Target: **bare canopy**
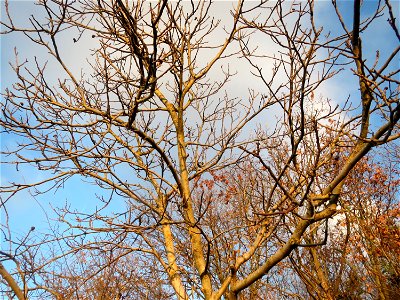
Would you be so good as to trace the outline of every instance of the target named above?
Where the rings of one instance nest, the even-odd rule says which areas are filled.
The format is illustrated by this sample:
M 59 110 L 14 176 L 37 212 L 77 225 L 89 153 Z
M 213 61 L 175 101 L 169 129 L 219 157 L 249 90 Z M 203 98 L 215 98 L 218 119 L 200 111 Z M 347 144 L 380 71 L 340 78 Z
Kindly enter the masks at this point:
M 359 161 L 375 147 L 398 139 L 400 114 L 398 69 L 399 45 L 380 54 L 362 46 L 369 37 L 365 32 L 377 22 L 388 27 L 393 40 L 400 41 L 394 10 L 389 0 L 378 2 L 363 21 L 361 0 L 354 0 L 352 17 L 343 17 L 341 6 L 333 0 L 328 9 L 336 16 L 338 30 L 329 33 L 320 26 L 313 1 L 272 1 L 226 3 L 203 1 L 46 1 L 38 2 L 45 15 L 30 17 L 30 27 L 20 28 L 7 0 L 2 22 L 3 34 L 22 33 L 27 42 L 40 46 L 47 55 L 48 64 L 17 57 L 12 66 L 18 80 L 2 94 L 0 123 L 3 135 L 14 139 L 16 143 L 2 150 L 2 164 L 15 165 L 18 170 L 36 170 L 44 175 L 40 181 L 1 183 L 2 206 L 5 210 L 17 193 L 26 190 L 41 194 L 61 188 L 72 176 L 84 178 L 83 184 L 93 184 L 103 191 L 90 213 L 68 206 L 55 210 L 57 215 L 52 234 L 13 243 L 1 253 L 0 273 L 4 283 L 4 292 L 22 299 L 35 296 L 63 299 L 120 299 L 133 296 L 138 299 L 273 299 L 278 291 L 268 287 L 267 277 L 298 247 L 318 247 L 326 243 L 329 219 L 337 213 L 346 179 Z M 345 100 L 322 94 L 324 87 L 338 76 L 350 73 L 359 92 Z M 67 62 L 66 46 L 89 47 L 85 67 Z M 56 78 L 46 70 L 51 63 L 59 71 Z M 15 239 L 2 225 L 7 241 Z

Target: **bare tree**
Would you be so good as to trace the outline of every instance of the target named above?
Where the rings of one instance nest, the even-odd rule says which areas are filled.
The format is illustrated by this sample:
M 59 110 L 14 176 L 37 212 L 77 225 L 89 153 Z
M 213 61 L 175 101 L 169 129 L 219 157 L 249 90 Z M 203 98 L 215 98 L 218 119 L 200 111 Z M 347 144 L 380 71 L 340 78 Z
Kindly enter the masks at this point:
M 398 259 L 399 227 L 396 221 L 399 217 L 399 208 L 398 189 L 399 183 L 398 162 L 394 161 L 391 152 L 386 150 L 379 154 L 370 155 L 362 160 L 350 174 L 346 181 L 340 202 L 341 209 L 335 220 L 331 221 L 328 241 L 326 245 L 322 247 L 299 248 L 292 252 L 290 259 L 294 266 L 293 271 L 297 272 L 308 294 L 314 299 L 395 299 L 399 296 L 398 274 Z M 312 242 L 322 235 L 321 231 L 314 231 L 303 238 Z
M 364 21 L 360 19 L 361 0 L 354 0 L 353 28 L 348 28 L 335 0 L 332 7 L 344 34 L 328 35 L 316 25 L 313 1 L 286 4 L 282 1 L 254 3 L 237 2 L 222 21 L 213 16 L 213 3 L 203 1 L 179 2 L 67 1 L 39 1 L 46 17 L 31 16 L 29 29 L 18 27 L 6 1 L 6 17 L 1 23 L 7 34 L 20 33 L 47 52 L 51 61 L 60 70 L 58 78 L 48 77 L 46 66 L 37 60 L 31 65 L 17 57 L 13 67 L 18 81 L 3 93 L 1 132 L 18 138 L 18 143 L 3 152 L 4 162 L 26 171 L 32 166 L 44 174 L 45 180 L 26 183 L 17 182 L 2 186 L 4 208 L 17 192 L 29 189 L 39 194 L 58 189 L 72 176 L 78 176 L 104 190 L 92 212 L 82 213 L 68 205 L 57 210 L 58 218 L 56 226 L 65 226 L 36 242 L 21 241 L 27 256 L 8 258 L 29 260 L 29 265 L 21 269 L 20 276 L 28 281 L 23 289 L 6 269 L 0 273 L 10 289 L 22 300 L 38 292 L 60 299 L 98 297 L 128 297 L 133 294 L 141 299 L 176 298 L 232 299 L 269 296 L 256 287 L 298 247 L 315 247 L 326 242 L 304 240 L 308 233 L 322 226 L 336 213 L 345 180 L 356 165 L 373 147 L 391 142 L 399 137 L 398 46 L 384 58 L 378 55 L 372 64 L 363 54 L 362 33 L 385 12 L 395 40 L 400 37 L 390 1 L 378 2 L 375 12 Z M 351 70 L 358 79 L 359 96 L 340 106 L 319 95 L 322 85 L 342 70 Z M 91 38 L 89 68 L 78 71 L 65 60 L 66 31 L 75 35 L 68 43 L 79 45 Z M 249 74 L 258 82 L 259 90 L 248 89 L 248 95 L 239 95 L 229 82 Z M 133 279 L 141 290 L 124 290 L 125 282 Z M 251 71 L 235 71 L 235 61 Z M 271 44 L 271 52 L 260 41 Z M 270 128 L 262 127 L 266 119 Z

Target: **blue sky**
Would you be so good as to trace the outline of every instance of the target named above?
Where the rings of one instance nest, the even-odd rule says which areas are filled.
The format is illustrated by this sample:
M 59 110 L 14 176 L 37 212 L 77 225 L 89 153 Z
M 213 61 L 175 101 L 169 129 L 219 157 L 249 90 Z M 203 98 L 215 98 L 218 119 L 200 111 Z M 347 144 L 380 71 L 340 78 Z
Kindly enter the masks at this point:
M 84 183 L 77 176 L 67 181 L 63 188 L 42 195 L 34 196 L 35 192 L 26 190 L 15 195 L 6 205 L 9 218 L 9 225 L 14 237 L 26 235 L 32 226 L 36 227 L 34 234 L 49 231 L 48 218 L 52 219 L 56 218 L 51 208 L 62 207 L 67 203 L 83 212 L 99 204 L 95 196 L 104 194 L 90 184 Z M 16 77 L 8 62 L 15 63 L 15 49 L 18 53 L 19 61 L 27 59 L 31 65 L 35 57 L 42 63 L 49 59 L 47 54 L 41 47 L 29 42 L 20 32 L 7 35 L 1 35 L 1 92 L 6 88 L 10 88 Z M 15 166 L 0 165 L 1 184 L 5 185 L 8 181 L 29 182 L 44 179 L 46 175 L 32 167 L 26 167 L 17 171 Z M 43 15 L 42 8 L 36 6 L 33 1 L 10 1 L 10 11 L 15 17 L 16 25 L 25 25 L 30 15 Z M 88 53 L 81 55 L 84 51 L 73 46 L 73 35 L 65 36 L 67 46 L 61 50 L 63 56 L 70 65 L 78 71 L 85 60 Z M 11 145 L 18 141 L 14 136 L 1 135 L 1 149 Z M 51 63 L 47 67 L 48 77 L 55 79 L 61 70 Z M 5 223 L 7 218 L 5 212 L 1 208 L 1 224 Z M 4 4 L 1 0 L 1 19 L 5 18 Z
M 80 178 L 76 177 L 66 182 L 63 188 L 41 195 L 34 197 L 27 191 L 22 192 L 14 196 L 6 205 L 10 220 L 10 228 L 14 234 L 24 236 L 34 225 L 37 233 L 46 231 L 48 227 L 46 213 L 52 219 L 54 215 L 49 207 L 59 207 L 67 203 L 80 211 L 91 211 L 98 203 L 96 195 L 108 195 L 93 185 L 84 183 Z M 29 41 L 20 34 L 1 35 L 1 90 L 11 86 L 15 79 L 15 75 L 11 71 L 8 61 L 14 61 L 14 48 L 16 48 L 21 60 L 26 58 L 31 63 L 35 55 L 41 62 L 45 61 L 47 56 L 43 50 Z M 386 17 L 382 17 L 380 22 L 375 23 L 363 36 L 364 48 L 368 50 L 364 52 L 368 60 L 374 59 L 376 50 L 380 50 L 383 56 L 388 49 L 392 49 L 397 43 L 385 21 Z M 328 82 L 328 84 L 321 87 L 321 94 L 332 99 L 335 103 L 342 103 L 350 94 L 356 103 L 358 99 L 357 80 L 350 72 L 343 72 Z M 88 53 L 86 44 L 75 45 L 72 40 L 75 35 L 66 33 L 62 55 L 69 64 L 78 72 L 85 63 L 85 57 Z M 338 26 L 337 18 L 333 12 L 330 1 L 317 1 L 316 6 L 317 23 L 334 34 L 341 30 Z M 3 186 L 9 180 L 28 181 L 34 179 L 44 178 L 45 174 L 41 173 L 30 167 L 18 172 L 14 166 L 1 165 L 1 181 Z M 24 24 L 27 20 L 29 15 L 33 14 L 37 16 L 42 14 L 30 1 L 10 1 L 10 8 L 16 18 L 17 24 Z M 350 22 L 352 14 L 352 1 L 339 1 L 345 19 Z M 1 148 L 14 144 L 18 140 L 13 136 L 1 136 Z M 60 71 L 54 64 L 49 64 L 48 74 L 51 78 L 56 79 Z M 368 14 L 375 6 L 375 1 L 364 1 L 363 14 Z M 1 2 L 2 18 L 4 18 L 4 2 Z M 239 87 L 233 83 L 231 88 L 236 88 L 238 93 L 240 93 Z M 5 223 L 5 215 L 2 209 L 2 222 Z M 399 2 L 395 1 L 394 5 L 399 9 Z M 247 78 L 246 83 L 255 85 Z M 224 7 L 220 2 L 218 7 Z

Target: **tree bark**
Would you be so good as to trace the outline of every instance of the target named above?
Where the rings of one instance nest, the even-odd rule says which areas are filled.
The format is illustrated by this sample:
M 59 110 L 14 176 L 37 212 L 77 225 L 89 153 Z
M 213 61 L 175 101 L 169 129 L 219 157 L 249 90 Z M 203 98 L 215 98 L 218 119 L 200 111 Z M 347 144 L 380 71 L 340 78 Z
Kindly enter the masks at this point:
M 0 262 L 0 274 L 2 277 L 4 279 L 15 294 L 19 300 L 25 300 L 27 299 L 15 280 L 14 279 L 9 272 L 5 269 L 4 265 Z

